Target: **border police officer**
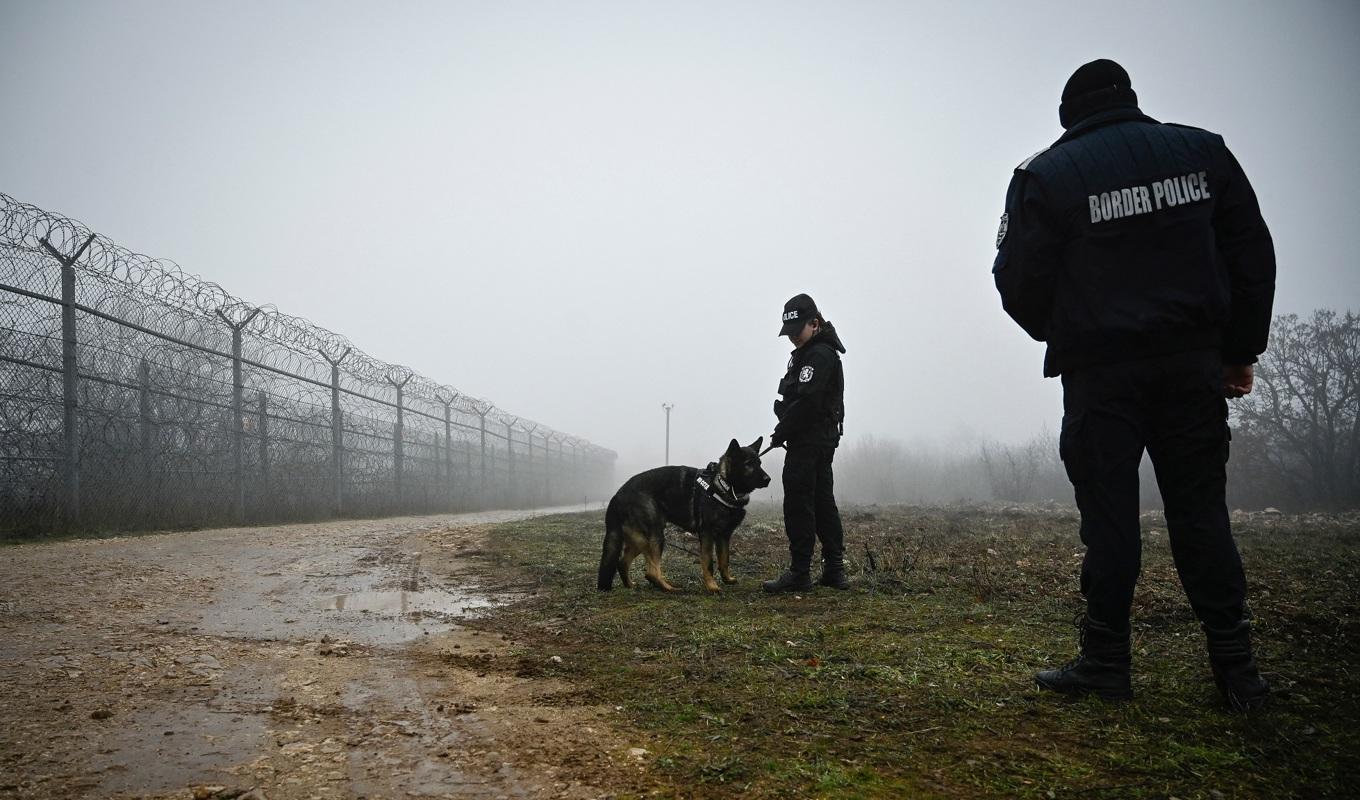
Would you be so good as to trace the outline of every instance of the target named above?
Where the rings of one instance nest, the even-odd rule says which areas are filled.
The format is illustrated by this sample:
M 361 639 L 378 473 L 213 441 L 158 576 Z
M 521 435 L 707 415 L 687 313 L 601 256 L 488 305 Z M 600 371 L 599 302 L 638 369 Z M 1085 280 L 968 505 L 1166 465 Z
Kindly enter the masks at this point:
M 1005 309 L 1034 339 L 1048 343 L 1044 376 L 1061 376 L 1065 399 L 1059 449 L 1081 513 L 1081 536 L 1086 548 L 1080 583 L 1087 601 L 1079 657 L 1063 667 L 1037 673 L 1039 687 L 1068 694 L 1092 693 L 1109 700 L 1131 698 L 1129 616 L 1141 559 L 1137 467 L 1146 448 L 1163 498 L 1173 559 L 1191 605 L 1206 634 L 1213 678 L 1232 708 L 1244 711 L 1264 703 L 1270 693 L 1254 662 L 1245 610 L 1245 578 L 1224 502 L 1229 438 L 1226 397 L 1238 397 L 1252 390 L 1252 366 L 1266 346 L 1274 292 L 1274 248 L 1251 185 L 1219 135 L 1200 129 L 1158 122 L 1141 113 L 1126 70 L 1104 58 L 1078 68 L 1063 90 L 1059 114 L 1065 132 L 1054 145 L 1019 164 L 1011 181 L 998 236 L 993 275 Z
M 809 574 L 815 541 L 820 540 L 824 566 L 818 583 L 838 589 L 850 588 L 844 567 L 843 529 L 834 496 L 832 460 L 842 434 L 844 381 L 840 353 L 846 352 L 832 324 L 823 318 L 812 298 L 800 293 L 785 303 L 780 334 L 787 337 L 795 347 L 778 390 L 782 398 L 773 405 L 779 421 L 771 437 L 771 446 L 786 446 L 783 474 L 785 526 L 790 545 L 791 565 L 780 577 L 762 583 L 767 592 L 804 591 L 814 588 Z

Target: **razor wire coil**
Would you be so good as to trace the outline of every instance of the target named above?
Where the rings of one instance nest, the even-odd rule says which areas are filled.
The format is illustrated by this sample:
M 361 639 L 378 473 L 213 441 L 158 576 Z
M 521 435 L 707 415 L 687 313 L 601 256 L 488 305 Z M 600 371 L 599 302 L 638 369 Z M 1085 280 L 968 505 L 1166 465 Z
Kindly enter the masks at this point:
M 136 254 L 72 220 L 0 195 L 0 532 L 98 526 L 126 528 L 425 512 L 572 502 L 601 489 L 613 468 L 614 452 L 501 409 L 491 402 L 364 353 L 347 338 L 268 305 L 251 304 L 165 260 Z

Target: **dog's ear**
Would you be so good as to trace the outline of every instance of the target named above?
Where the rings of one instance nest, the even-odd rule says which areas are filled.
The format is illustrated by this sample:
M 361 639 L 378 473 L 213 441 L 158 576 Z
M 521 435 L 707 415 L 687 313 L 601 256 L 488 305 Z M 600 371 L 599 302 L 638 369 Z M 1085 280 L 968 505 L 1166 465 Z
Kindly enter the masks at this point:
M 759 454 L 761 451 L 761 446 L 763 443 L 763 436 L 761 436 L 750 445 L 750 449 Z
M 736 451 L 740 449 L 740 445 L 734 437 L 730 442 L 728 447 L 728 451 L 731 452 Z

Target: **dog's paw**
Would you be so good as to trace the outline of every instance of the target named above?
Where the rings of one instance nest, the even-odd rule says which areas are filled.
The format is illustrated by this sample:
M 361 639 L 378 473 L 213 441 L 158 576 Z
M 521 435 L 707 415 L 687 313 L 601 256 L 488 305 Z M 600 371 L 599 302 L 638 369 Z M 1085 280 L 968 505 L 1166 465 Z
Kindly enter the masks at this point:
M 722 582 L 729 585 L 737 583 L 737 579 L 734 577 L 724 575 L 722 578 Z
M 705 585 L 705 589 L 711 594 L 720 594 L 722 591 L 721 587 L 715 582 Z

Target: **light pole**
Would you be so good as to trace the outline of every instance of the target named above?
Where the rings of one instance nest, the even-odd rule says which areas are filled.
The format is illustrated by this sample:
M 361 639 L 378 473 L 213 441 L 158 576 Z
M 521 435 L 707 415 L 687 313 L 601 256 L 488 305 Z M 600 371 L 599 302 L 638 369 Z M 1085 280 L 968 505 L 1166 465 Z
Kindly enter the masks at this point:
M 673 403 L 663 403 L 662 407 L 665 412 L 666 418 L 665 458 L 665 465 L 669 466 L 670 462 L 669 455 L 670 418 L 671 411 L 674 407 Z

